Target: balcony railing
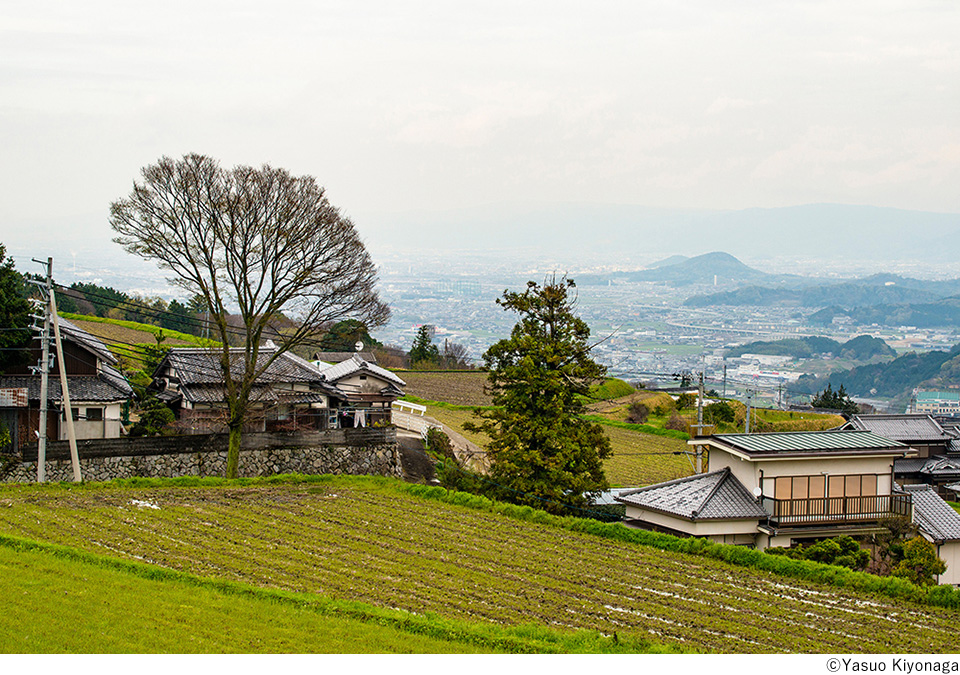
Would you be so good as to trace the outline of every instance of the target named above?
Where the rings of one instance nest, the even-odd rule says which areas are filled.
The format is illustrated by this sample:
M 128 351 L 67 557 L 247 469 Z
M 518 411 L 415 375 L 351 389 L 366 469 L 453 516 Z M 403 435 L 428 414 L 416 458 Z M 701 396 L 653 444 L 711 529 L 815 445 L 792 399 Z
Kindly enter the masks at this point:
M 769 514 L 772 522 L 782 525 L 829 523 L 836 524 L 879 520 L 890 517 L 901 516 L 911 518 L 911 495 L 878 495 L 876 496 L 851 496 L 780 500 L 768 497 L 762 497 L 763 508 Z

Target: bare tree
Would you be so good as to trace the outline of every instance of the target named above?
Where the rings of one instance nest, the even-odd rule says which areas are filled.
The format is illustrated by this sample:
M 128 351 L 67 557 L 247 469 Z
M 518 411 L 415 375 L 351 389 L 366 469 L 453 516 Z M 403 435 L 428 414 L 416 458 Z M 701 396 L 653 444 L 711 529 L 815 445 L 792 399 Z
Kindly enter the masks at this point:
M 130 196 L 111 204 L 110 225 L 119 234 L 114 240 L 128 251 L 154 261 L 173 274 L 172 282 L 204 299 L 221 343 L 220 364 L 224 378 L 229 434 L 227 477 L 237 476 L 241 435 L 255 381 L 280 355 L 315 335 L 321 325 L 349 318 L 357 319 L 372 327 L 385 324 L 390 310 L 375 293 L 376 269 L 352 222 L 330 204 L 312 176 L 296 177 L 278 168 L 240 166 L 227 171 L 209 157 L 191 153 L 179 160 L 166 157 L 142 169 L 143 182 L 135 182 Z M 229 307 L 242 319 L 243 346 L 230 350 L 232 328 L 227 321 Z M 261 350 L 261 342 L 268 337 L 277 343 L 276 350 Z

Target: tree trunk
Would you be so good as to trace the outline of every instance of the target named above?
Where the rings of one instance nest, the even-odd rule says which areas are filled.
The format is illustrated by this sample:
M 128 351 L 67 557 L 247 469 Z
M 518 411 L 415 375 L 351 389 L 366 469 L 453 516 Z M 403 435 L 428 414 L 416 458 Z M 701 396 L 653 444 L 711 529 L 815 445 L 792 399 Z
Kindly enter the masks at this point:
M 228 453 L 226 471 L 226 478 L 238 478 L 239 457 L 242 431 L 242 422 L 239 424 L 231 425 L 229 429 L 229 434 Z

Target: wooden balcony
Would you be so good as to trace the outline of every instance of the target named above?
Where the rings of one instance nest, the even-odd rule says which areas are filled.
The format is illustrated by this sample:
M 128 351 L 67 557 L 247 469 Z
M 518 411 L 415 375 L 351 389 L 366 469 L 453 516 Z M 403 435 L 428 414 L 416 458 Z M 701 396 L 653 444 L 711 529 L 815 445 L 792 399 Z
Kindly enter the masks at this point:
M 833 497 L 781 500 L 768 497 L 762 497 L 762 506 L 770 516 L 770 522 L 777 525 L 838 524 L 858 523 L 900 516 L 911 518 L 911 495 L 878 495 L 876 496 Z

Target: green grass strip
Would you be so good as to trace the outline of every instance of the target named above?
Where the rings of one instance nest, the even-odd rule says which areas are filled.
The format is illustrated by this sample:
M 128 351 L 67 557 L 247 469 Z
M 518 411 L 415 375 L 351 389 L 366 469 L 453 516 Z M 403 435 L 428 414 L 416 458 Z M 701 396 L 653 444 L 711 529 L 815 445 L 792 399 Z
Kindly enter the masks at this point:
M 383 609 L 360 602 L 336 600 L 317 595 L 262 588 L 247 584 L 197 576 L 166 568 L 93 554 L 70 547 L 39 542 L 0 534 L 0 545 L 18 552 L 39 552 L 64 560 L 129 574 L 147 580 L 181 584 L 214 591 L 225 595 L 264 600 L 318 613 L 322 615 L 347 618 L 365 623 L 393 628 L 403 632 L 446 642 L 467 644 L 482 650 L 516 653 L 680 653 L 676 648 L 668 647 L 634 636 L 606 636 L 594 631 L 560 631 L 537 625 L 507 627 L 494 624 L 484 624 L 444 618 L 431 613 L 422 615 L 396 610 Z
M 634 424 L 626 422 L 612 420 L 596 415 L 584 415 L 583 419 L 603 425 L 635 431 L 647 434 L 671 438 L 685 441 L 690 439 L 690 434 L 678 430 L 666 429 L 647 424 Z
M 121 320 L 91 315 L 84 315 L 62 312 L 59 315 L 68 320 L 110 324 L 122 327 L 154 334 L 159 330 L 167 338 L 182 340 L 203 347 L 216 347 L 221 345 L 218 341 L 207 339 L 154 325 L 125 320 Z

